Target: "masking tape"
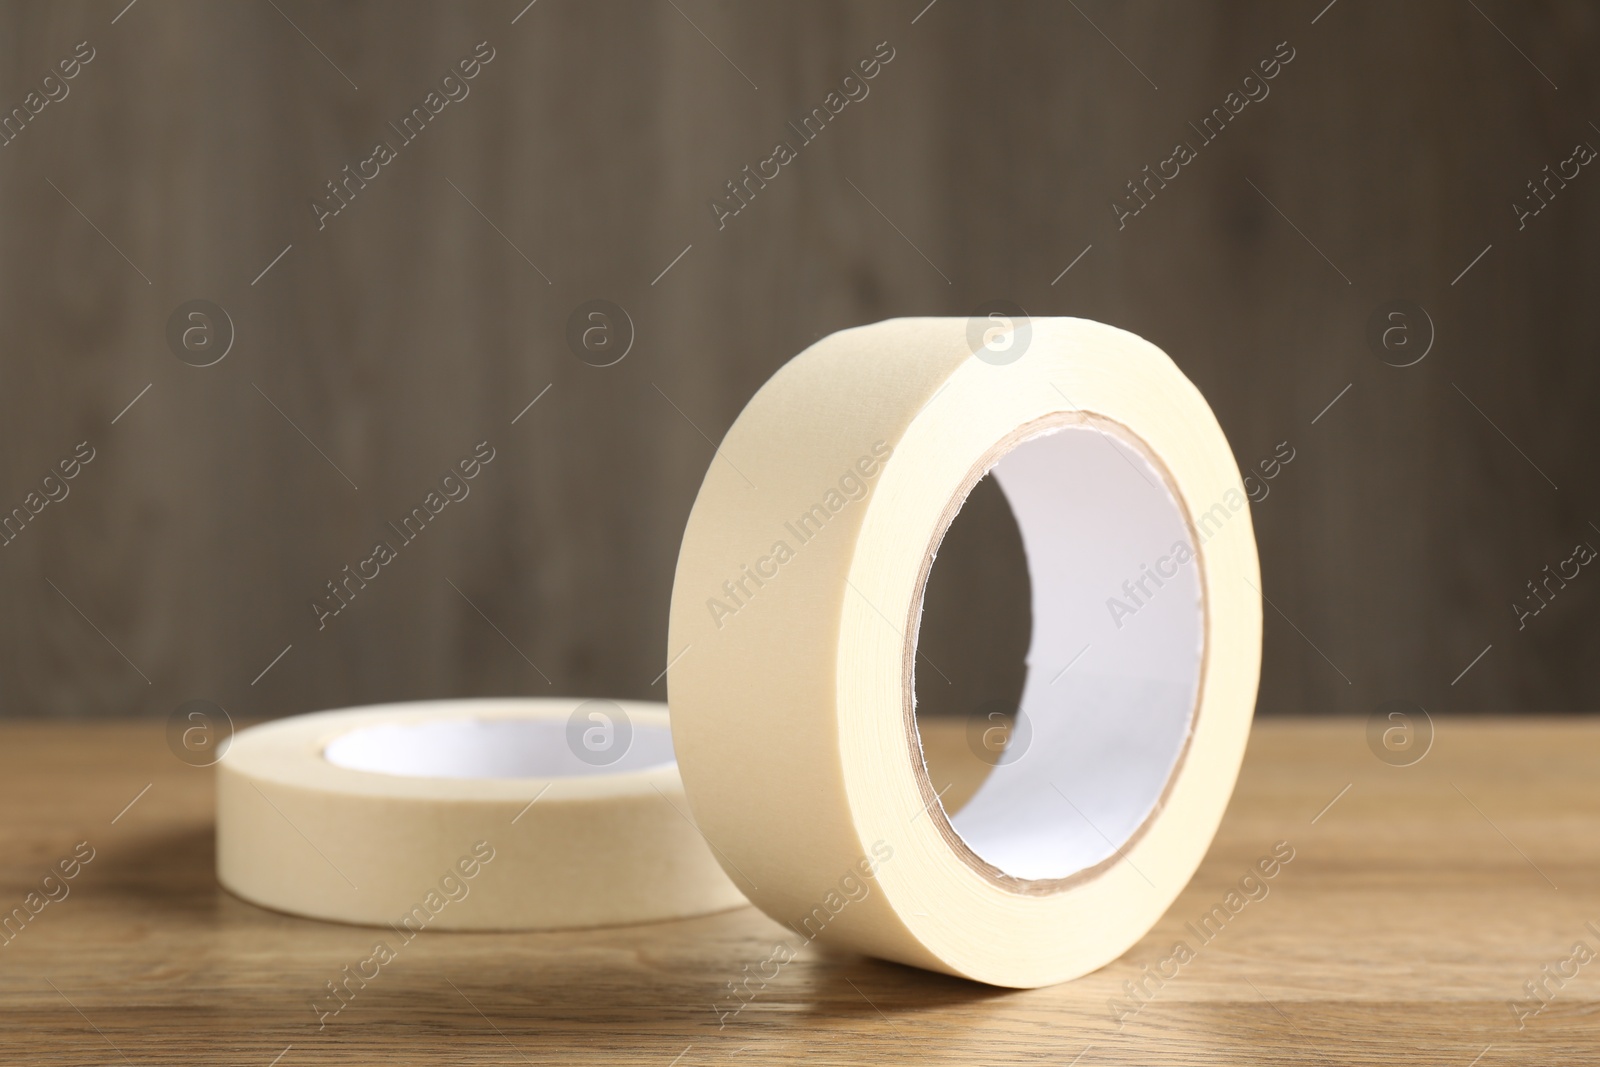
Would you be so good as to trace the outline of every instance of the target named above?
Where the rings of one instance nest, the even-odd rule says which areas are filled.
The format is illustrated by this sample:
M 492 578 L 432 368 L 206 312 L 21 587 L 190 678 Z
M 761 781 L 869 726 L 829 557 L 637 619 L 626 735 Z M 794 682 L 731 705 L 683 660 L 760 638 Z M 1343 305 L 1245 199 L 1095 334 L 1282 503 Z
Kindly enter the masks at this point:
M 690 819 L 673 755 L 666 706 L 655 703 L 542 699 L 482 699 L 408 703 L 315 713 L 267 723 L 238 733 L 217 767 L 217 871 L 224 887 L 255 904 L 312 918 L 417 929 L 553 929 L 643 922 L 699 915 L 745 904 Z
M 899 319 L 830 335 L 782 367 L 740 413 L 713 460 L 687 523 L 674 583 L 669 640 L 673 740 L 693 814 L 730 874 L 756 905 L 803 937 L 1001 986 L 1032 987 L 1074 978 L 1114 960 L 1154 925 L 1198 867 L 1226 808 L 1247 740 L 1260 668 L 1259 562 L 1241 477 L 1219 425 L 1200 394 L 1161 350 L 1126 332 L 1087 320 L 1036 317 L 973 342 L 966 319 Z M 914 712 L 915 687 L 946 684 L 916 648 L 923 593 L 941 538 L 974 485 L 992 470 L 1017 520 L 1030 573 L 1032 629 L 1021 708 L 1032 735 L 1024 752 L 995 766 L 972 800 L 950 817 L 923 760 Z

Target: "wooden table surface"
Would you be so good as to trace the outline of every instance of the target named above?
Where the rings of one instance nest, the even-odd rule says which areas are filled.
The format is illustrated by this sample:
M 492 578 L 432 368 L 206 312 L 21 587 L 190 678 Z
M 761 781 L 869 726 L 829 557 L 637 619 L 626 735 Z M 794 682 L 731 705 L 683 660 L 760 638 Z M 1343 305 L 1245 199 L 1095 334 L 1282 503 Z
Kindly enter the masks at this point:
M 896 1064 L 1420 1063 L 1460 1065 L 1600 1063 L 1600 938 L 1600 721 L 1443 720 L 1427 756 L 1411 767 L 1388 766 L 1368 749 L 1363 721 L 1259 721 L 1232 806 L 1200 872 L 1160 924 L 1119 962 L 1071 984 L 1033 991 L 1004 991 L 813 946 L 724 1028 L 714 1007 L 744 964 L 764 958 L 785 930 L 751 908 L 683 922 L 567 934 L 424 934 L 322 1030 L 311 1003 L 343 966 L 369 955 L 374 931 L 272 914 L 224 893 L 213 879 L 213 771 L 182 764 L 168 751 L 160 724 L 0 727 L 0 912 L 16 907 L 80 841 L 95 850 L 62 899 L 49 903 L 0 950 L 0 1064 L 575 1064 Z M 1276 842 L 1288 841 L 1295 858 L 1208 943 L 1189 931 Z M 1181 938 L 1195 951 L 1181 967 L 1162 962 Z M 1123 983 L 1143 981 L 1148 994 L 1131 1000 Z

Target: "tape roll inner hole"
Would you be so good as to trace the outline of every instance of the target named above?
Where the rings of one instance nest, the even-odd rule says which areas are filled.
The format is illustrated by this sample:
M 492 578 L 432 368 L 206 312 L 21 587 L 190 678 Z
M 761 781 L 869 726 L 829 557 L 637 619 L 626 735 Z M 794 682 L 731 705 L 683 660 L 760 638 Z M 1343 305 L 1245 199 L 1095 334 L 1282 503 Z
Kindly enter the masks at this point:
M 630 721 L 613 703 L 608 708 L 580 710 L 573 719 L 487 718 L 438 719 L 404 723 L 385 723 L 357 729 L 330 740 L 322 752 L 329 762 L 348 769 L 399 776 L 463 779 L 495 779 L 575 777 L 634 772 L 674 763 L 670 728 Z
M 991 471 L 1012 510 L 1026 555 L 1033 622 L 1020 708 L 1012 719 L 994 717 L 991 704 L 974 712 L 966 733 L 972 754 L 992 767 L 981 787 L 944 825 L 958 839 L 967 862 L 1003 884 L 1026 891 L 1045 891 L 1094 875 L 1140 834 L 1158 807 L 1188 746 L 1201 679 L 1205 630 L 1204 592 L 1194 532 L 1161 467 L 1130 432 L 1113 422 L 1075 417 L 1072 424 L 1032 430 L 1008 451 L 1003 441 Z M 1201 518 L 1202 526 L 1229 521 L 1238 510 L 1224 501 Z M 946 684 L 929 669 L 921 673 L 928 687 Z M 934 794 L 947 783 L 924 781 Z

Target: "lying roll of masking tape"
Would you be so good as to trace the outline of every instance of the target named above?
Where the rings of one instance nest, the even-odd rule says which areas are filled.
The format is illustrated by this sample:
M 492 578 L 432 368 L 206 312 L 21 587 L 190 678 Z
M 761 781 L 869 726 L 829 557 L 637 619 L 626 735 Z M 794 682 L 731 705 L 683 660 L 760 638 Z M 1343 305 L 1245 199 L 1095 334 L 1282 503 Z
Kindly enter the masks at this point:
M 724 437 L 688 520 L 675 576 L 670 623 L 672 733 L 689 800 L 699 826 L 752 902 L 802 936 L 997 985 L 1026 988 L 1071 979 L 1117 958 L 1157 922 L 1201 862 L 1229 799 L 1248 736 L 1259 671 L 1261 617 L 1257 552 L 1240 474 L 1217 421 L 1197 390 L 1161 351 L 1133 335 L 1095 322 L 1057 317 L 972 329 L 964 319 L 900 319 L 830 335 L 788 363 L 757 393 Z M 948 816 L 922 756 L 914 708 L 916 686 L 934 672 L 916 653 L 923 592 L 940 540 L 978 480 L 993 473 L 1016 518 L 1030 574 L 1032 632 L 1021 706 L 1032 740 L 1016 760 L 1001 760 L 966 806 Z
M 543 699 L 479 699 L 398 704 L 309 714 L 253 727 L 236 735 L 217 767 L 217 871 L 224 888 L 257 905 L 315 918 L 416 930 L 553 929 L 643 922 L 711 913 L 745 903 L 690 820 L 673 754 L 666 707 L 653 703 Z

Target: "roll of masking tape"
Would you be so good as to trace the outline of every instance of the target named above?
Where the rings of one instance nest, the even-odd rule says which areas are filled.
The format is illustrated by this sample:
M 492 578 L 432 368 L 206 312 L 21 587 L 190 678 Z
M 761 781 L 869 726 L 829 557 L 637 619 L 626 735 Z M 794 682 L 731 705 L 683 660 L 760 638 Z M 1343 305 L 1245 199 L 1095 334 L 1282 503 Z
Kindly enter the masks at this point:
M 802 937 L 1002 986 L 1031 987 L 1067 980 L 1110 962 L 1137 941 L 1167 909 L 1204 857 L 1230 796 L 1250 728 L 1259 670 L 1261 621 L 1257 551 L 1241 477 L 1220 427 L 1201 395 L 1160 350 L 1129 333 L 1086 320 L 1058 318 L 971 326 L 966 319 L 901 319 L 833 334 L 788 363 L 752 399 L 723 439 L 690 515 L 675 575 L 669 637 L 673 741 L 697 824 L 754 903 Z M 916 653 L 923 592 L 942 537 L 976 483 L 992 472 L 1016 517 L 1030 574 L 1032 630 L 1021 707 L 1032 741 L 1016 760 L 1001 760 L 966 806 L 948 816 L 923 758 L 914 708 L 916 687 L 932 669 Z
M 217 871 L 224 888 L 257 905 L 315 918 L 394 927 L 402 936 L 418 930 L 553 929 L 643 922 L 711 913 L 745 904 L 691 821 L 674 760 L 666 708 L 662 704 L 568 699 L 479 699 L 397 704 L 309 714 L 256 726 L 237 734 L 217 767 Z

